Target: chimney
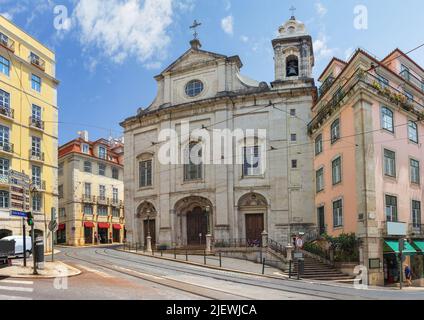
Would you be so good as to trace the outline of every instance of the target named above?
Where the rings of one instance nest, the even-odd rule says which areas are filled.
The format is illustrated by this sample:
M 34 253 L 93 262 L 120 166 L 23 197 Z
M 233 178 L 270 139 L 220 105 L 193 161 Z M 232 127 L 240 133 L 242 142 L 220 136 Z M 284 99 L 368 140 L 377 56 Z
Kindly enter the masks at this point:
M 89 140 L 88 131 L 86 130 L 82 130 L 84 131 L 79 131 L 78 134 L 80 138 L 87 142 L 89 141 L 88 138 Z

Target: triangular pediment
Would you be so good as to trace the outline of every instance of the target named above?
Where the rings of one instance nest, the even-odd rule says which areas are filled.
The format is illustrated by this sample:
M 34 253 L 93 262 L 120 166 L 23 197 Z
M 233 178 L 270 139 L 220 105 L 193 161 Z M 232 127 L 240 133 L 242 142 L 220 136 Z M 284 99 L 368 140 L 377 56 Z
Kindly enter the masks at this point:
M 209 63 L 212 61 L 227 59 L 227 56 L 215 53 L 202 50 L 198 50 L 191 48 L 181 56 L 161 73 L 162 76 L 164 73 L 173 72 L 186 69 L 188 67 L 196 66 Z

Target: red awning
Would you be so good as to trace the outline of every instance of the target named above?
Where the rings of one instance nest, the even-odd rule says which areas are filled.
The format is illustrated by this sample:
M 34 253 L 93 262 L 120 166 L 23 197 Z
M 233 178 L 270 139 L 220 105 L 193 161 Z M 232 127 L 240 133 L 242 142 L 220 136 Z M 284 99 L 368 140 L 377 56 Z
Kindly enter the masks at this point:
M 113 229 L 117 230 L 121 230 L 122 228 L 123 227 L 119 224 L 113 224 Z
M 93 222 L 89 221 L 85 221 L 84 223 L 84 227 L 89 228 L 94 228 L 94 226 L 95 226 Z
M 59 230 L 65 230 L 66 228 L 66 224 L 59 224 L 58 229 Z
M 98 224 L 98 228 L 101 229 L 109 229 L 110 226 L 109 223 L 103 223 L 99 222 Z

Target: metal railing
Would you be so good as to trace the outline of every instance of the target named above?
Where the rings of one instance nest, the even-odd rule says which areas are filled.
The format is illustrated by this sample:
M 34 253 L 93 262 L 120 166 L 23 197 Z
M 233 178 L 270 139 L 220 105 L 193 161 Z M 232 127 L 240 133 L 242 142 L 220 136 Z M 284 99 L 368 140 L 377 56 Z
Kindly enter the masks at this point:
M 9 38 L 9 37 L 4 34 L 0 32 L 0 45 L 13 52 L 15 51 L 15 42 Z
M 359 69 L 348 79 L 345 79 L 341 82 L 338 90 L 334 91 L 336 93 L 328 100 L 322 98 L 317 107 L 318 113 L 308 125 L 308 131 L 310 134 L 320 127 L 327 117 L 330 116 L 338 110 L 342 105 L 344 98 L 350 94 L 354 90 L 361 86 L 365 89 L 372 91 L 384 97 L 392 103 L 400 106 L 405 110 L 413 113 L 421 118 L 424 117 L 424 106 L 418 102 L 410 99 L 405 93 L 393 87 L 388 85 L 384 87 L 380 85 L 380 79 L 366 71 Z M 335 83 L 332 87 L 336 85 Z
M 320 88 L 319 89 L 319 95 L 321 96 L 325 94 L 331 87 L 332 84 L 334 83 L 335 79 L 333 76 L 329 76 L 322 84 Z
M 410 223 L 409 226 L 408 230 L 410 235 L 413 236 L 424 236 L 424 225 L 422 224 Z
M 3 151 L 4 152 L 13 154 L 14 152 L 14 145 L 12 143 L 4 142 L 0 142 L 0 151 Z
M 399 73 L 399 74 L 402 78 L 409 82 L 420 89 L 420 90 L 424 91 L 424 79 L 420 79 L 413 74 L 408 70 L 404 70 Z
M 31 53 L 30 58 L 30 63 L 43 71 L 45 71 L 45 61 L 35 54 L 33 53 Z
M 10 108 L 2 106 L 0 106 L 0 115 L 4 116 L 11 119 L 14 119 L 14 110 Z
M 44 130 L 44 121 L 41 120 L 33 117 L 30 117 L 29 119 L 29 123 L 31 127 L 36 128 L 42 130 Z
M 93 203 L 97 200 L 96 199 L 95 196 L 84 194 L 82 196 L 82 202 Z
M 254 247 L 260 248 L 262 245 L 262 241 L 257 239 L 253 240 L 240 238 L 241 239 L 218 239 L 214 240 L 214 247 L 217 248 L 256 248 Z
M 285 258 L 287 255 L 286 247 L 283 244 L 279 243 L 278 242 L 268 238 L 268 247 L 277 253 L 283 255 Z
M 109 201 L 110 199 L 104 196 L 98 196 L 97 199 L 97 203 L 104 205 L 108 205 L 110 201 Z
M 33 187 L 34 185 L 36 189 L 38 191 L 45 191 L 46 189 L 46 181 L 44 180 L 33 180 L 32 183 Z
M 38 152 L 31 149 L 30 151 L 29 149 L 29 156 L 30 160 L 35 161 L 44 162 L 45 160 L 45 154 L 42 152 Z

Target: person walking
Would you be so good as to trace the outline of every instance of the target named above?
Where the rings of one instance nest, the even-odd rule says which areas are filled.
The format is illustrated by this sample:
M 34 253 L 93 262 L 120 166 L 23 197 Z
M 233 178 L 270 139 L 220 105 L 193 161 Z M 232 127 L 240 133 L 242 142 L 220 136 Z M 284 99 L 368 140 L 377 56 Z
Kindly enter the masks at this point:
M 405 276 L 406 282 L 408 286 L 412 286 L 412 272 L 410 267 L 408 266 L 410 265 L 406 265 L 405 268 Z

